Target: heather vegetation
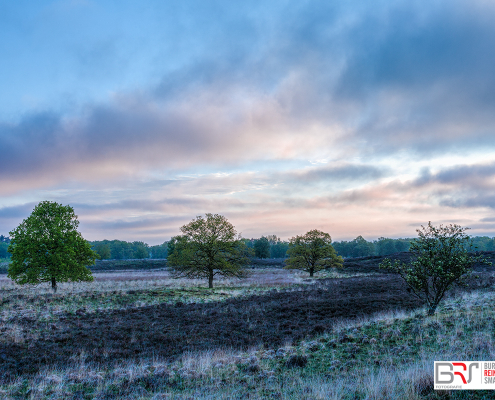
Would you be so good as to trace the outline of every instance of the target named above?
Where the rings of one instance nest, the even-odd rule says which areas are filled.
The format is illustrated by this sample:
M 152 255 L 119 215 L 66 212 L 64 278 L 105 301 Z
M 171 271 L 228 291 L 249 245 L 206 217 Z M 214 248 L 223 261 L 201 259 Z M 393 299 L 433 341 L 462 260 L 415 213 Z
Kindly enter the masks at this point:
M 62 283 L 57 294 L 51 293 L 49 287 L 18 286 L 5 277 L 0 280 L 0 357 L 2 361 L 0 391 L 2 398 L 44 398 L 205 399 L 279 398 L 286 399 L 436 399 L 432 386 L 432 364 L 435 359 L 493 359 L 495 349 L 492 345 L 495 298 L 493 287 L 495 277 L 490 267 L 477 266 L 480 278 L 468 280 L 466 288 L 450 294 L 434 316 L 427 317 L 420 300 L 407 292 L 407 286 L 399 277 L 370 271 L 369 265 L 358 260 L 348 262 L 354 268 L 320 272 L 318 279 L 307 279 L 308 274 L 302 271 L 269 268 L 257 269 L 246 279 L 220 277 L 213 290 L 206 287 L 204 280 L 172 279 L 169 270 L 96 273 L 94 282 Z M 473 398 L 462 392 L 442 393 L 443 398 Z
M 433 391 L 432 361 L 441 359 L 490 360 L 495 356 L 493 341 L 495 294 L 495 274 L 491 263 L 495 258 L 495 252 L 470 253 L 473 242 L 459 225 L 422 227 L 408 251 L 385 256 L 373 254 L 352 258 L 337 255 L 329 233 L 314 230 L 291 238 L 282 257 L 271 260 L 272 250 L 284 245 L 275 235 L 249 241 L 238 236 L 233 225 L 219 214 L 206 214 L 181 227 L 181 234 L 166 242 L 167 259 L 149 259 L 149 247 L 138 241 L 136 247 L 148 249 L 148 257 L 115 260 L 101 259 L 93 266 L 96 254 L 76 230 L 77 218 L 70 207 L 43 201 L 11 235 L 9 247 L 13 257 L 7 275 L 0 278 L 0 392 L 2 398 L 55 399 L 218 399 L 450 399 L 489 398 L 490 393 L 440 392 Z M 58 293 L 42 283 L 57 281 Z M 364 248 L 370 243 L 359 237 L 355 240 Z

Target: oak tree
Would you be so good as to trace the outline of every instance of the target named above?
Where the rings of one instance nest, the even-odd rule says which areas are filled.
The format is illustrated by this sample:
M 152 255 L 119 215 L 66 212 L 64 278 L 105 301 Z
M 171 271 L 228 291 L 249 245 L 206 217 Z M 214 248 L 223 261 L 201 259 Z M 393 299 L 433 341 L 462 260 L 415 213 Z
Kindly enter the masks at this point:
M 262 236 L 261 238 L 256 240 L 254 244 L 254 248 L 255 254 L 256 257 L 261 259 L 270 257 L 270 243 L 267 237 Z
M 312 230 L 303 235 L 294 237 L 290 239 L 289 246 L 287 253 L 289 257 L 286 261 L 286 269 L 298 269 L 308 272 L 312 278 L 314 273 L 327 268 L 344 266 L 342 257 L 338 256 L 331 244 L 331 236 L 327 233 L 317 230 Z
M 246 245 L 238 236 L 234 226 L 222 215 L 207 213 L 205 217 L 198 216 L 189 223 L 181 227 L 182 235 L 172 237 L 168 244 L 168 263 L 172 268 L 176 277 L 199 278 L 208 278 L 209 288 L 213 288 L 213 280 L 216 275 L 241 278 L 246 276 L 245 268 L 249 261 Z
M 92 273 L 86 266 L 93 265 L 98 255 L 92 250 L 90 245 L 77 230 L 79 223 L 72 207 L 59 204 L 55 202 L 43 201 L 36 206 L 30 216 L 26 219 L 15 229 L 9 233 L 11 238 L 8 250 L 11 255 L 11 261 L 8 268 L 8 276 L 19 284 L 39 284 L 43 282 L 51 282 L 52 289 L 55 293 L 57 289 L 57 282 L 80 281 L 93 281 Z

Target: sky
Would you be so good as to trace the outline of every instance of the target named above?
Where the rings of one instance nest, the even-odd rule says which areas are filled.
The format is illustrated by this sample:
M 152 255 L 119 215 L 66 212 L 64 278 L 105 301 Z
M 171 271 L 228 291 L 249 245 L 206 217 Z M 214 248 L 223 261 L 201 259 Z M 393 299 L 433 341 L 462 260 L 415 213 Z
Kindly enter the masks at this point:
M 495 3 L 488 0 L 293 1 L 285 0 L 259 1 L 196 0 L 167 1 L 87 0 L 0 0 L 0 234 L 8 235 L 43 199 L 71 205 L 78 216 L 81 234 L 88 240 L 116 239 L 159 244 L 180 233 L 180 227 L 200 214 L 222 213 L 245 238 L 276 234 L 284 240 L 316 228 L 331 234 L 333 240 L 349 240 L 361 235 L 370 241 L 379 237 L 414 237 L 420 225 L 454 223 L 471 229 L 468 234 L 495 237 Z

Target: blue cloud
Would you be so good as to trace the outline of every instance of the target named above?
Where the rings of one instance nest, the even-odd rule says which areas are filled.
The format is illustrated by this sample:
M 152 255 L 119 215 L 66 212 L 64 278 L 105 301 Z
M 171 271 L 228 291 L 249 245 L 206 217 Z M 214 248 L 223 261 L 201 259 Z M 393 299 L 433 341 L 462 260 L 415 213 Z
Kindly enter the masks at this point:
M 13 220 L 22 219 L 21 220 L 26 218 L 30 215 L 34 208 L 36 204 L 34 203 L 27 203 L 25 204 L 20 204 L 20 205 L 4 207 L 0 208 L 0 218 L 7 220 Z

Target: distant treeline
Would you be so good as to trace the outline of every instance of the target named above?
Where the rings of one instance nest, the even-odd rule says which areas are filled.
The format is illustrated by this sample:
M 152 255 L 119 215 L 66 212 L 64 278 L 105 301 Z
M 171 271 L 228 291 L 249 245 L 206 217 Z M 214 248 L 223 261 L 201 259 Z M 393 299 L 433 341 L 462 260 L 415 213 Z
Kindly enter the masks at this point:
M 105 240 L 101 241 L 90 241 L 93 250 L 97 252 L 101 259 L 116 259 L 120 260 L 125 259 L 142 259 L 149 258 L 158 259 L 167 258 L 167 252 L 168 242 L 162 243 L 164 244 L 152 246 L 140 241 L 129 242 L 117 240 Z
M 157 259 L 163 259 L 167 258 L 168 252 L 168 242 L 154 246 L 150 246 L 143 242 L 128 242 L 116 240 L 109 241 L 104 240 L 90 242 L 93 248 L 103 260 L 114 259 L 142 259 L 146 258 Z M 410 243 L 412 239 L 398 239 L 380 238 L 372 242 L 365 240 L 362 236 L 358 236 L 355 240 L 349 241 L 333 242 L 332 244 L 338 254 L 344 257 L 361 257 L 373 255 L 386 255 L 409 250 Z M 289 241 L 283 241 L 275 235 L 269 235 L 256 239 L 243 239 L 247 247 L 252 249 L 252 255 L 257 258 L 263 259 L 274 258 L 285 258 L 289 245 Z M 485 238 L 487 239 L 493 242 L 493 239 Z
M 406 238 L 393 239 L 382 237 L 374 241 L 367 241 L 361 236 L 359 236 L 351 241 L 347 241 L 333 242 L 332 245 L 338 254 L 344 257 L 382 256 L 400 252 L 404 252 L 409 251 L 410 243 L 416 239 Z M 475 236 L 477 237 L 471 237 L 474 251 L 495 251 L 495 238 L 483 237 Z
M 7 252 L 7 249 L 9 245 L 10 240 L 9 238 L 4 236 L 5 235 L 0 235 L 0 259 L 9 258 L 10 258 L 10 253 Z
M 140 241 L 129 242 L 118 240 L 89 241 L 101 260 L 146 259 L 166 259 L 168 255 L 168 242 L 158 245 L 152 246 Z M 406 238 L 392 239 L 383 237 L 373 241 L 367 241 L 361 235 L 350 241 L 337 241 L 332 243 L 338 255 L 345 257 L 381 256 L 409 250 L 410 244 L 414 239 Z M 289 241 L 283 241 L 275 235 L 270 235 L 255 239 L 243 239 L 247 247 L 252 249 L 254 256 L 261 259 L 274 258 L 285 258 L 289 245 Z M 479 251 L 495 251 L 495 238 L 477 236 L 471 238 L 475 249 Z M 7 236 L 0 235 L 0 259 L 10 258 L 10 255 L 7 251 L 10 240 Z
M 264 236 L 258 239 L 243 239 L 246 244 L 247 248 L 253 249 L 253 255 L 258 258 L 264 259 L 265 258 L 285 258 L 288 248 L 290 242 L 283 241 L 275 235 L 267 235 L 266 237 Z
M 168 241 L 160 245 L 150 246 L 146 243 L 137 241 L 133 242 L 129 242 L 117 240 L 104 240 L 102 241 L 90 241 L 93 250 L 96 251 L 102 260 L 119 259 L 142 259 L 146 258 L 157 259 L 165 259 L 168 255 Z M 284 242 L 274 235 L 270 235 L 266 238 L 256 239 L 243 239 L 247 247 L 254 249 L 257 242 L 261 241 L 260 243 L 266 240 L 268 244 L 268 253 L 264 253 L 258 258 L 285 258 L 288 247 L 288 242 Z
M 409 250 L 410 244 L 413 239 L 394 239 L 382 237 L 374 241 L 367 241 L 361 236 L 359 236 L 353 240 L 349 241 L 332 242 L 332 244 L 338 255 L 345 257 L 361 257 L 377 255 L 378 256 L 386 255 Z

